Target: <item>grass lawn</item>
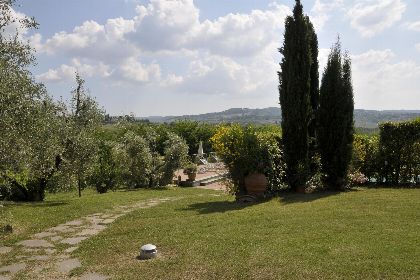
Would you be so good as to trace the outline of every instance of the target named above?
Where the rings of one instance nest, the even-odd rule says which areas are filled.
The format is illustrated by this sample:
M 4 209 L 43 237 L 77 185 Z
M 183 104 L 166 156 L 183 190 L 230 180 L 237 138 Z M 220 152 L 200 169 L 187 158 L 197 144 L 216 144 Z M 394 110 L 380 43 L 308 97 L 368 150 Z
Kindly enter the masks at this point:
M 51 195 L 45 203 L 34 206 L 30 204 L 11 206 L 16 226 L 24 228 L 21 232 L 7 239 L 6 243 L 21 239 L 33 232 L 39 231 L 49 226 L 119 204 L 126 204 L 148 198 L 178 196 L 182 199 L 161 204 L 153 208 L 137 210 L 115 221 L 112 225 L 95 237 L 85 240 L 73 254 L 83 262 L 83 271 L 96 271 L 110 276 L 114 279 L 331 279 L 420 279 L 420 189 L 361 189 L 344 193 L 309 194 L 303 195 L 291 194 L 265 202 L 244 207 L 235 203 L 232 197 L 218 192 L 193 189 L 180 189 L 176 190 L 121 192 L 99 195 L 88 193 L 82 198 L 69 198 L 69 194 Z M 147 243 L 156 244 L 160 255 L 156 260 L 141 261 L 136 259 L 140 246 Z

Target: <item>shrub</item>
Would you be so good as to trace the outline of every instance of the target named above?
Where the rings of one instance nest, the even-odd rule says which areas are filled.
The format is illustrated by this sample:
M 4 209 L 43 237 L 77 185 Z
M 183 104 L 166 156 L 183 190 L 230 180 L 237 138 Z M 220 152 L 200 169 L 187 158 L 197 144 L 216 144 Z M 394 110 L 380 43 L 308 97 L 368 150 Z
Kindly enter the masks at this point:
M 184 172 L 187 174 L 192 174 L 197 172 L 198 168 L 197 164 L 194 163 L 190 163 L 184 166 Z
M 395 123 L 388 122 L 380 125 L 379 154 L 379 169 L 381 180 L 391 184 L 410 184 L 415 182 L 418 183 L 420 172 L 420 117 L 419 119 L 405 122 Z
M 160 185 L 166 185 L 172 183 L 173 177 L 176 170 L 181 168 L 187 161 L 188 155 L 188 146 L 184 139 L 173 133 L 169 133 L 169 139 L 165 142 L 164 157 L 164 163 L 162 167 L 162 176 L 160 179 Z
M 244 180 L 245 176 L 254 172 L 262 172 L 267 176 L 269 183 L 269 190 L 275 190 L 284 186 L 285 170 L 279 136 L 269 131 L 262 131 L 258 132 L 253 126 L 243 127 L 237 124 L 228 126 L 220 126 L 211 140 L 215 151 L 224 162 L 228 170 L 230 178 L 232 182 L 232 192 L 238 195 L 245 193 Z
M 123 140 L 124 149 L 127 154 L 127 163 L 128 169 L 125 175 L 125 181 L 128 187 L 134 187 L 136 188 L 146 186 L 149 184 L 149 176 L 151 172 L 153 158 L 148 143 L 144 138 L 129 131 L 124 135 Z
M 366 176 L 368 181 L 372 182 L 373 180 L 378 178 L 378 171 L 379 149 L 379 137 L 375 136 L 362 135 L 356 134 L 354 138 L 353 145 L 353 152 L 351 166 L 351 172 L 355 172 L 358 171 L 362 173 Z
M 125 162 L 127 161 L 127 154 L 119 144 L 115 142 L 111 141 L 99 141 L 98 154 L 96 162 L 94 163 L 92 173 L 89 179 L 90 184 L 94 186 L 99 193 L 105 193 L 109 190 L 115 190 L 122 181 L 123 176 L 126 172 Z

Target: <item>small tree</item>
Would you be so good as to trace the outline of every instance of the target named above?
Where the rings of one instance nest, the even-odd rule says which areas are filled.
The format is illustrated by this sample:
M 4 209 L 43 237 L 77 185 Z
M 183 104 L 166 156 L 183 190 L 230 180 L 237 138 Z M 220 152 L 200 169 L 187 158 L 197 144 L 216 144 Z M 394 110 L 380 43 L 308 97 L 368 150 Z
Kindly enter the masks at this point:
M 340 41 L 338 40 L 331 50 L 326 67 L 323 74 L 320 92 L 319 125 L 318 141 L 320 146 L 322 169 L 326 176 L 325 181 L 328 188 L 336 190 L 343 189 L 345 186 L 347 174 L 352 155 L 353 136 L 354 128 L 353 113 L 354 109 L 353 92 L 351 77 L 351 62 L 348 55 L 342 55 Z
M 168 139 L 165 143 L 164 156 L 164 164 L 162 167 L 162 177 L 159 184 L 163 186 L 171 183 L 174 176 L 174 172 L 182 167 L 188 160 L 188 146 L 186 143 L 186 141 L 177 135 L 169 132 Z
M 94 164 L 97 153 L 96 149 L 97 145 L 95 136 L 95 132 L 103 119 L 103 112 L 100 110 L 96 101 L 89 96 L 84 86 L 85 82 L 77 72 L 76 75 L 76 88 L 72 91 L 73 95 L 71 102 L 70 111 L 67 117 L 67 125 L 68 129 L 67 133 L 65 157 L 67 161 L 67 167 L 69 172 L 74 175 L 76 180 L 79 196 L 81 196 L 81 191 L 86 185 L 86 180 L 90 174 L 93 163 Z
M 98 152 L 95 163 L 93 164 L 92 173 L 89 179 L 91 185 L 95 186 L 96 190 L 100 193 L 106 193 L 109 189 L 114 190 L 122 183 L 123 176 L 126 172 L 127 169 L 125 165 L 128 159 L 127 154 L 119 143 L 112 141 L 99 140 L 98 147 Z
M 123 140 L 123 145 L 128 157 L 127 165 L 128 167 L 128 172 L 125 177 L 128 187 L 134 188 L 148 186 L 149 182 L 149 176 L 151 173 L 153 159 L 149 145 L 149 143 L 142 137 L 130 131 L 124 135 Z

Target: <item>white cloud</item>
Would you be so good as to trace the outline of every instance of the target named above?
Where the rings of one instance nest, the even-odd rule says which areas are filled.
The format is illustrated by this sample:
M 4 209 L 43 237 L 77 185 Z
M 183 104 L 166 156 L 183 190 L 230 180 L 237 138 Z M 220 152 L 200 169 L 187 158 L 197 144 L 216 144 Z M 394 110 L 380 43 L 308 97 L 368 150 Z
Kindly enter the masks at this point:
M 272 93 L 276 94 L 278 81 L 277 78 L 278 65 L 277 60 L 273 56 L 273 52 L 268 49 L 256 57 L 240 62 L 230 57 L 209 54 L 203 55 L 199 58 L 190 62 L 188 69 L 184 76 L 174 85 L 174 89 L 183 92 L 187 92 L 191 94 L 201 94 L 225 96 L 261 96 Z M 274 45 L 270 45 L 275 49 Z
M 420 32 L 420 21 L 415 21 L 417 22 L 409 22 L 405 24 L 406 28 L 409 30 Z
M 228 14 L 213 20 L 199 21 L 199 11 L 192 0 L 152 0 L 149 4 L 136 6 L 136 16 L 130 19 L 117 18 L 107 20 L 105 24 L 100 24 L 94 21 L 87 21 L 70 32 L 59 32 L 43 41 L 39 34 L 32 37 L 33 46 L 47 55 L 66 56 L 74 61 L 37 76 L 41 80 L 55 82 L 73 77 L 76 69 L 88 76 L 110 77 L 113 83 L 131 82 L 138 85 L 151 84 L 158 87 L 172 87 L 185 92 L 208 94 L 225 94 L 250 93 L 265 90 L 268 86 L 276 91 L 278 58 L 274 59 L 280 43 L 285 17 L 292 12 L 288 7 L 272 3 L 267 10 L 254 10 L 247 14 Z M 172 58 L 183 59 L 189 67 L 185 72 L 177 73 L 176 67 L 169 67 L 163 63 Z M 106 71 L 100 70 L 99 65 L 106 65 Z M 76 66 L 75 61 L 84 62 Z M 150 60 L 159 62 L 146 63 Z M 97 72 L 91 67 L 96 67 Z
M 418 90 L 418 81 L 420 78 L 420 66 L 413 61 L 409 60 L 394 62 L 397 58 L 391 50 L 387 49 L 385 50 L 370 50 L 361 54 L 352 56 L 353 75 L 353 79 L 355 91 L 355 102 L 357 107 L 366 109 L 370 108 L 375 109 L 379 108 L 386 109 L 395 109 L 399 108 L 412 109 L 416 109 L 418 105 L 418 100 L 420 100 L 420 93 Z
M 418 52 L 420 52 L 420 43 L 417 43 L 415 46 Z
M 133 57 L 124 61 L 118 70 L 120 76 L 128 81 L 142 83 L 148 83 L 154 81 L 159 81 L 161 77 L 161 72 L 159 64 L 154 63 L 147 65 L 141 63 Z
M 8 25 L 6 25 L 2 31 L 2 35 L 6 38 L 11 38 L 18 34 L 19 38 L 22 39 L 24 35 L 28 33 L 28 29 L 21 24 L 20 22 L 26 18 L 26 15 L 20 12 L 16 11 L 12 8 L 10 8 L 8 16 L 11 18 L 9 19 L 13 19 L 15 20 Z
M 93 59 L 104 62 L 111 63 L 118 61 L 137 54 L 137 49 L 124 39 L 124 34 L 132 31 L 135 23 L 131 20 L 125 20 L 121 18 L 109 19 L 104 26 L 94 21 L 86 21 L 80 26 L 76 26 L 70 34 L 64 31 L 57 33 L 50 38 L 43 44 L 38 43 L 38 51 L 46 53 L 50 55 L 66 55 L 72 58 L 75 57 Z
M 322 30 L 325 24 L 330 18 L 330 14 L 335 10 L 343 6 L 343 0 L 334 0 L 327 2 L 323 2 L 320 0 L 316 0 L 311 10 L 311 14 L 310 16 L 312 23 L 313 23 L 315 28 L 318 32 Z
M 91 77 L 95 76 L 99 77 L 106 78 L 111 76 L 112 72 L 109 66 L 102 63 L 93 64 L 83 63 L 79 59 L 74 59 L 71 61 L 71 65 L 63 64 L 55 69 L 50 69 L 46 72 L 36 76 L 37 79 L 43 82 L 60 82 L 66 80 L 74 80 L 76 71 L 85 77 Z
M 353 6 L 348 13 L 348 15 L 351 19 L 351 26 L 360 32 L 363 37 L 372 37 L 390 27 L 400 20 L 406 8 L 406 4 L 399 0 L 368 0 L 366 1 L 360 2 Z
M 206 49 L 214 54 L 232 57 L 237 56 L 246 56 L 255 55 L 263 50 L 273 42 L 278 42 L 284 27 L 284 21 L 287 15 L 291 14 L 291 10 L 287 7 L 283 5 L 272 4 L 270 10 L 263 11 L 261 10 L 254 10 L 247 14 L 228 14 L 213 21 L 207 20 L 200 24 L 196 29 L 192 31 L 191 39 L 187 46 L 195 48 Z
M 193 0 L 180 0 L 176 1 L 160 0 L 151 0 L 147 6 L 137 6 L 136 10 L 138 14 L 134 19 L 135 23 L 135 30 L 129 35 L 129 39 L 133 41 L 143 49 L 152 51 L 161 50 L 171 50 L 180 48 L 187 41 L 189 34 L 195 27 L 199 25 L 199 10 L 194 5 Z

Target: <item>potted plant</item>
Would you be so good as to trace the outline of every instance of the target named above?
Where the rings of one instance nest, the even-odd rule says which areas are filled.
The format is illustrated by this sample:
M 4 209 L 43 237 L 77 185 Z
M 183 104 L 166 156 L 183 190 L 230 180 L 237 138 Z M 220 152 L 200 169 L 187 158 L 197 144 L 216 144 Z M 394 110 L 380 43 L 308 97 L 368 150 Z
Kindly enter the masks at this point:
M 194 181 L 196 177 L 197 173 L 197 169 L 198 169 L 196 164 L 192 163 L 190 163 L 184 167 L 184 171 L 188 176 L 188 180 L 190 181 Z
M 247 193 L 247 194 L 257 196 L 263 196 L 267 188 L 268 182 L 267 178 L 263 172 L 263 165 L 259 162 L 256 167 L 252 168 L 252 166 L 249 170 L 249 174 L 245 176 L 244 181 L 245 186 Z

